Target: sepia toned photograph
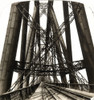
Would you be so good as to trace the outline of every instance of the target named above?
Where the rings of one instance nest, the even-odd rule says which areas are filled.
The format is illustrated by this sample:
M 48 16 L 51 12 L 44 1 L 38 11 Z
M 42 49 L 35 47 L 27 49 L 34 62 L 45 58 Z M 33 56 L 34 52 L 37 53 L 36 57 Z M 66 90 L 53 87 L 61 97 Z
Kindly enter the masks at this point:
M 0 5 L 0 100 L 94 100 L 94 0 L 70 0 L 72 1 L 64 0 L 8 0 L 1 0 Z

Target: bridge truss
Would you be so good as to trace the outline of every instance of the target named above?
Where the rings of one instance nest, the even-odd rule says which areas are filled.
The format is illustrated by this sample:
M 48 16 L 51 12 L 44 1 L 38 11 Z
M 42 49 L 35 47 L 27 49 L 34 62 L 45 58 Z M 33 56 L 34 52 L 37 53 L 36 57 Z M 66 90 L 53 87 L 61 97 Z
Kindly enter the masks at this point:
M 33 93 L 35 90 L 41 82 L 44 82 L 50 88 L 49 84 L 52 85 L 50 84 L 56 85 L 52 87 L 54 87 L 59 85 L 62 84 L 62 86 L 69 87 L 76 89 L 82 89 L 94 92 L 94 74 L 93 76 L 94 70 L 94 49 L 88 24 L 84 6 L 83 4 L 74 2 L 62 1 L 64 14 L 64 22 L 59 26 L 55 13 L 53 6 L 54 1 L 49 1 L 46 3 L 41 3 L 38 1 L 34 1 L 34 11 L 33 16 L 30 15 L 29 10 L 29 2 L 21 2 L 12 4 L 11 9 L 9 20 L 4 47 L 0 68 L 0 94 L 12 91 L 16 89 L 20 91 L 21 89 L 21 91 L 27 87 L 28 87 L 26 91 L 30 91 L 31 87 L 33 86 L 35 87 Z M 82 52 L 83 56 L 83 60 L 75 61 L 72 60 L 71 33 L 70 29 L 71 31 L 70 25 L 73 21 L 74 20 L 75 20 L 79 38 Z M 16 56 L 18 42 L 19 38 L 19 34 L 23 35 L 22 36 L 21 43 L 20 62 L 15 60 Z M 47 26 L 45 30 L 40 26 L 40 19 L 44 14 L 47 18 Z M 20 75 L 19 76 L 16 82 L 12 85 L 11 84 L 13 73 L 14 71 L 18 73 Z M 79 71 L 79 70 L 83 69 L 86 69 L 87 74 L 88 78 L 88 81 L 83 77 Z M 66 77 L 67 73 L 69 76 L 70 81 L 68 84 Z M 66 39 L 66 45 L 63 37 L 64 32 L 65 33 Z M 28 26 L 30 29 L 28 34 L 27 30 Z M 57 78 L 60 77 L 61 81 Z M 71 12 L 69 12 L 69 9 L 71 9 Z M 20 93 L 18 92 L 17 96 Z

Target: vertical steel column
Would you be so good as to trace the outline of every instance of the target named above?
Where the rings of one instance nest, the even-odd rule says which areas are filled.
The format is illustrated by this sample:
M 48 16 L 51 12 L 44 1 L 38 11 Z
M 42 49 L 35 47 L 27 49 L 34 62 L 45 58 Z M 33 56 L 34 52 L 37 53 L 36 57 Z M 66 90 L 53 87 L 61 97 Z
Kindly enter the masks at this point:
M 64 69 L 63 63 L 63 59 L 61 50 L 60 46 L 60 42 L 58 41 L 57 40 L 55 44 L 54 44 L 56 48 L 56 52 L 58 61 L 61 71 L 60 72 L 62 83 L 67 83 L 65 74 L 63 72 L 62 74 L 63 67 Z M 55 25 L 55 23 L 54 25 L 52 21 L 51 23 L 52 23 L 53 34 L 54 32 L 53 37 L 54 38 L 58 37 L 57 30 L 55 29 L 57 29 Z M 50 20 L 51 20 L 51 19 L 50 18 Z
M 46 38 L 46 42 L 45 55 L 45 63 L 46 65 L 47 55 L 47 51 L 48 45 L 50 41 L 49 39 L 49 35 L 51 31 L 51 27 L 50 14 L 50 4 L 53 5 L 53 1 L 49 1 L 51 2 L 48 2 L 48 8 L 47 21 L 47 25 Z M 54 72 L 53 77 L 55 83 L 55 80 L 58 80 L 56 76 L 56 72 L 55 74 Z M 53 48 L 52 47 L 52 49 L 53 49 Z M 54 68 L 53 69 L 54 71 Z
M 38 42 L 38 50 L 39 54 L 38 57 L 38 61 L 39 65 L 36 65 L 39 66 L 40 69 L 41 67 L 41 62 L 42 64 L 41 59 L 41 42 L 40 29 L 40 14 L 39 9 L 40 11 L 39 5 L 40 7 L 39 1 L 35 1 L 35 6 L 36 6 L 38 10 L 37 9 L 36 21 L 36 25 L 38 33 L 36 34 L 36 38 Z M 38 83 L 40 82 L 41 78 L 40 76 L 40 79 Z
M 3 52 L 2 57 L 0 68 L 0 94 L 4 93 L 5 92 L 10 88 L 12 79 L 13 71 L 13 66 L 12 66 L 15 60 L 15 59 L 17 48 L 18 41 L 20 29 L 21 23 L 21 19 L 22 17 L 18 10 L 16 6 L 20 3 L 15 3 L 13 4 L 12 5 L 10 14 L 9 21 L 7 31 L 5 41 Z
M 83 4 L 77 3 L 72 2 L 73 9 L 76 23 L 77 28 L 80 41 L 82 51 L 84 59 L 84 63 L 86 68 L 87 74 L 88 76 L 89 84 L 94 84 L 94 49 L 91 37 L 89 28 L 86 15 L 85 11 L 84 6 Z M 90 91 L 94 92 L 94 87 L 92 86 L 90 86 Z
M 40 22 L 39 9 L 39 1 L 35 1 L 35 6 L 37 10 L 35 20 L 36 18 L 35 23 L 35 25 L 37 29 L 36 32 L 37 32 L 36 35 L 36 41 L 38 41 L 38 49 L 39 53 L 38 60 L 40 69 L 41 67 L 41 49 L 40 38 L 41 40 L 40 33 Z M 36 64 L 36 66 L 37 66 L 37 65 Z M 34 75 L 35 75 L 35 74 L 34 73 Z M 36 76 L 35 77 L 36 79 Z
M 25 61 L 26 63 L 25 58 L 25 53 L 26 47 L 26 43 L 27 29 L 27 25 L 28 21 L 23 17 L 23 21 L 22 30 L 22 34 L 21 47 L 20 60 L 21 64 L 21 68 L 24 69 L 25 65 Z M 28 2 L 24 4 L 24 8 L 29 12 L 29 2 Z M 28 14 L 23 10 L 24 15 L 28 18 Z M 23 76 L 20 81 L 20 83 L 23 81 Z M 23 84 L 21 84 L 22 85 L 18 88 L 22 88 Z M 22 73 L 19 73 L 19 77 L 21 74 Z
M 37 32 L 36 37 L 36 38 L 38 42 L 38 48 L 39 54 L 38 58 L 40 59 L 38 59 L 39 63 L 39 67 L 41 68 L 41 46 L 40 42 L 41 44 L 40 38 L 41 40 L 40 33 L 40 18 L 39 14 L 40 16 L 39 11 L 39 1 L 35 1 L 35 6 L 37 7 L 36 20 L 36 26 L 38 34 Z
M 70 27 L 69 18 L 68 2 L 67 1 L 63 1 L 64 17 L 65 26 L 66 28 L 65 27 L 66 41 L 67 49 L 67 53 L 66 62 L 68 60 L 67 64 L 68 64 L 68 68 L 69 66 L 72 71 L 73 69 L 73 67 L 69 65 L 68 62 L 72 63 L 72 54 L 71 41 Z M 72 73 L 69 74 L 70 80 L 70 85 L 72 83 L 76 83 L 77 85 L 77 81 L 76 78 L 75 73 L 70 74 Z M 75 88 L 77 87 L 72 87 Z
M 56 27 L 56 28 L 58 32 L 57 31 L 58 36 L 58 41 L 60 41 L 61 46 L 65 56 L 66 54 L 66 48 L 62 35 L 59 34 L 62 34 L 61 31 L 58 31 L 59 29 L 59 25 L 54 11 L 53 7 L 50 7 L 50 17 L 54 19 L 51 19 L 53 23 Z
M 65 73 L 62 73 L 63 69 L 64 71 L 64 66 L 62 54 L 60 49 L 60 45 L 58 41 L 57 44 L 58 42 L 58 46 L 56 43 L 56 50 L 57 58 L 60 69 L 60 74 L 62 83 L 67 84 L 66 76 Z
M 49 14 L 50 14 L 49 10 L 49 6 L 50 6 L 48 1 L 48 8 L 47 19 L 47 23 L 46 36 L 46 42 L 45 46 L 46 44 L 45 53 L 45 63 L 46 65 L 47 56 L 47 52 L 46 54 L 49 42 L 49 34 L 51 30 L 51 25 L 50 24 L 51 22 L 49 18 Z
M 34 53 L 33 52 L 34 47 L 35 33 L 37 30 L 35 29 L 37 29 L 36 25 L 37 21 L 36 23 L 37 18 L 36 20 L 37 16 L 37 14 L 39 10 L 39 6 L 38 8 L 39 5 L 36 5 L 34 8 L 33 21 L 33 26 L 29 26 L 31 27 L 30 30 L 27 42 L 26 51 L 26 60 L 27 62 L 31 62 L 33 58 Z M 37 34 L 39 34 L 38 32 Z M 37 2 L 37 1 L 36 0 L 36 2 Z
M 27 40 L 27 46 L 26 46 L 26 60 L 27 62 L 31 63 L 32 60 L 34 55 L 34 41 L 35 41 L 35 35 L 37 30 L 39 30 L 39 26 L 37 27 L 37 25 L 38 25 L 39 21 L 38 21 L 39 19 L 38 19 L 38 16 L 39 16 L 39 1 L 35 1 L 34 14 L 33 14 L 33 26 L 30 26 L 31 28 L 30 28 L 30 32 L 29 32 L 28 40 Z M 37 34 L 39 34 L 39 32 Z M 28 78 L 29 79 L 29 77 Z M 33 79 L 33 80 L 35 80 Z M 38 28 L 38 29 L 37 29 Z M 31 67 L 31 66 L 30 66 Z M 28 80 L 27 80 L 28 81 Z M 26 86 L 26 85 L 25 86 Z
M 61 36 L 58 35 L 61 33 L 58 33 L 57 29 L 58 31 L 59 27 L 58 22 L 55 15 L 54 11 L 51 4 L 50 5 L 50 10 L 49 8 L 50 12 L 50 18 L 53 31 L 54 35 L 54 39 L 55 38 L 59 36 L 59 38 L 59 40 L 55 43 L 56 47 L 56 51 L 58 59 L 58 61 L 62 72 L 64 66 L 63 65 L 63 59 L 61 51 L 60 44 L 62 45 L 62 49 L 63 47 L 65 51 L 65 46 L 62 36 Z M 60 72 L 62 83 L 67 83 L 65 74 L 61 72 Z

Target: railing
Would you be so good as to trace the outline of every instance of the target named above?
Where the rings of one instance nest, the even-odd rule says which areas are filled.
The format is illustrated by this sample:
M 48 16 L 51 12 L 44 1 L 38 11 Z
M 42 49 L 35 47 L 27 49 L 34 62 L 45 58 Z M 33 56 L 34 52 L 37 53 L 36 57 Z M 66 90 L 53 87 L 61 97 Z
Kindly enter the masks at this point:
M 28 95 L 32 95 L 35 91 L 39 85 L 40 84 L 35 84 L 37 85 L 32 85 L 28 87 L 19 89 L 11 92 L 3 93 L 5 94 L 0 95 L 0 100 L 24 100 L 30 96 Z

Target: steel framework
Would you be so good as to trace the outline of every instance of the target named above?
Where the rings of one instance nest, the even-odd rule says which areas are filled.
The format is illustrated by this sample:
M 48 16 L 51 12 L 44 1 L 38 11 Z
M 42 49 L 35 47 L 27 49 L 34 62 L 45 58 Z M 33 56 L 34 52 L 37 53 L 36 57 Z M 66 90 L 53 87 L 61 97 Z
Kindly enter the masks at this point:
M 4 47 L 2 57 L 0 68 L 0 94 L 17 89 L 24 88 L 17 92 L 18 98 L 20 98 L 20 93 L 24 94 L 23 93 L 23 91 L 27 91 L 30 95 L 30 91 L 33 93 L 40 83 L 42 82 L 46 83 L 49 88 L 52 83 L 55 85 L 58 85 L 63 84 L 61 85 L 66 87 L 70 86 L 72 88 L 78 89 L 82 89 L 82 87 L 89 91 L 94 92 L 94 74 L 93 76 L 94 70 L 94 49 L 88 24 L 85 11 L 84 5 L 80 3 L 73 2 L 63 1 L 64 18 L 64 22 L 59 26 L 55 13 L 53 6 L 53 1 L 49 1 L 46 3 L 41 3 L 38 1 L 34 1 L 34 9 L 33 18 L 29 13 L 29 2 L 21 2 L 12 4 L 11 9 L 9 20 Z M 77 29 L 81 47 L 84 60 L 74 61 L 72 60 L 71 33 L 70 29 L 71 31 L 70 25 L 73 21 L 75 19 Z M 18 42 L 19 38 L 19 34 L 22 34 L 20 57 L 20 61 L 16 61 L 15 59 L 16 55 Z M 47 26 L 45 30 L 40 26 L 40 18 L 41 18 L 43 14 L 47 17 Z M 12 85 L 11 86 L 12 76 L 14 71 L 17 72 L 19 77 L 16 82 Z M 88 81 L 83 77 L 79 71 L 79 70 L 86 69 L 88 78 Z M 65 31 L 66 41 L 66 45 L 63 38 L 63 34 Z M 69 76 L 70 81 L 68 84 L 66 77 L 67 73 Z M 46 87 L 45 86 L 46 91 L 47 91 L 51 94 L 49 91 L 50 90 Z M 34 86 L 34 88 L 32 92 L 30 87 Z M 55 90 L 59 87 L 52 86 Z M 69 9 L 70 7 L 72 11 L 69 14 Z M 27 32 L 28 27 L 30 28 L 29 33 Z M 58 76 L 62 79 L 59 82 Z M 8 98 L 8 97 L 2 95 L 1 98 L 5 97 Z M 16 96 L 16 92 L 13 92 Z M 5 94 L 8 95 L 9 97 L 9 94 Z M 25 98 L 27 97 L 22 97 Z

